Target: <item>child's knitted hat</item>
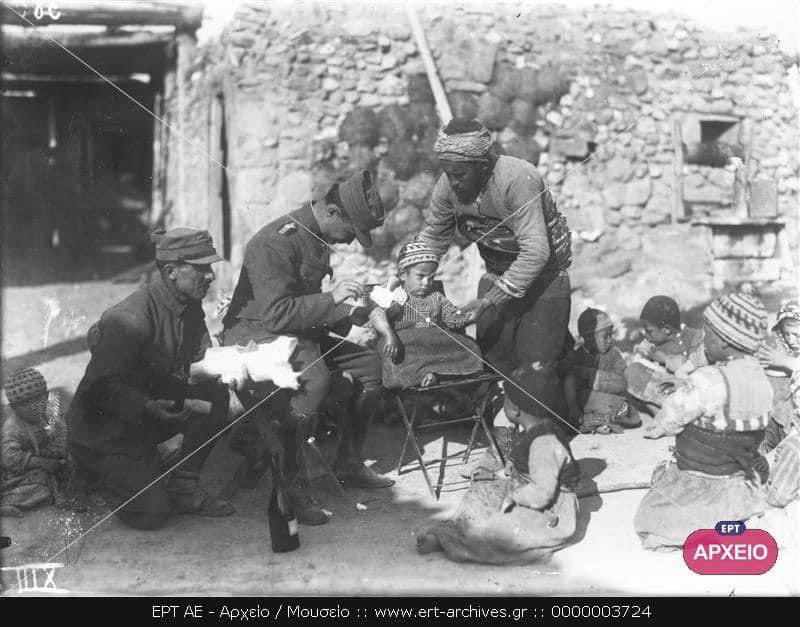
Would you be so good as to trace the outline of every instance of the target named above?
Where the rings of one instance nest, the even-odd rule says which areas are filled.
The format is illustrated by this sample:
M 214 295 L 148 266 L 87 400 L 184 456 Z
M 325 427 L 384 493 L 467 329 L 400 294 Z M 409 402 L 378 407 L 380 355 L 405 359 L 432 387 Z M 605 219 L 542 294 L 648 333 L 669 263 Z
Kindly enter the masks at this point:
M 429 262 L 438 263 L 440 258 L 436 251 L 427 243 L 416 241 L 405 243 L 401 249 L 398 256 L 398 268 L 403 269 L 420 263 Z
M 705 321 L 720 337 L 733 346 L 751 354 L 755 353 L 765 334 L 767 327 L 767 311 L 759 298 L 753 295 L 739 292 L 729 294 L 714 300 L 705 310 L 703 316 Z
M 38 370 L 31 368 L 26 368 L 14 372 L 9 376 L 4 385 L 4 389 L 9 402 L 11 405 L 22 403 L 36 399 L 48 393 L 47 383 L 43 375 Z
M 680 329 L 681 325 L 681 317 L 679 307 L 675 300 L 667 296 L 659 295 L 650 298 L 644 306 L 640 315 L 640 319 L 658 326 L 668 326 L 673 328 Z

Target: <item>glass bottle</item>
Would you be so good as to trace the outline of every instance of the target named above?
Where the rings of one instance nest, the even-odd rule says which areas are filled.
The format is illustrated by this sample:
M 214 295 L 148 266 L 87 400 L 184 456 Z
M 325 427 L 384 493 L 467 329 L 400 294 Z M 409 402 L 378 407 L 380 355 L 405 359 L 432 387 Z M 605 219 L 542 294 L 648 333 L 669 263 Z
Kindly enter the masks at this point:
M 288 496 L 285 489 L 278 459 L 273 456 L 272 463 L 272 491 L 268 511 L 268 518 L 271 543 L 273 552 L 287 552 L 295 550 L 300 546 L 298 527 L 298 522 L 292 510 Z

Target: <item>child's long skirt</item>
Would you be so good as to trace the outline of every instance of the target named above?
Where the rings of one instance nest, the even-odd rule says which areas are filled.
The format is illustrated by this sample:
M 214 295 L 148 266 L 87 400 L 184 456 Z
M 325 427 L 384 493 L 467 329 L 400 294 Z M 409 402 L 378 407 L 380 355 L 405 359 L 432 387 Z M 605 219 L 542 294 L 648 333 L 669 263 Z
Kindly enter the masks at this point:
M 721 520 L 744 520 L 764 510 L 766 503 L 760 487 L 752 480 L 745 477 L 743 473 L 725 476 L 711 476 L 703 473 L 678 469 L 677 464 L 671 461 L 664 468 L 658 468 L 654 474 L 652 488 L 644 497 L 634 518 L 634 527 L 644 548 L 654 550 L 680 549 L 689 535 L 699 529 L 712 529 Z
M 464 334 L 431 326 L 418 328 L 414 327 L 396 330 L 402 346 L 397 362 L 393 362 L 387 358 L 383 357 L 383 386 L 388 389 L 401 389 L 419 385 L 425 375 L 431 373 L 447 376 L 461 376 L 479 373 L 484 369 L 481 352 L 475 341 Z

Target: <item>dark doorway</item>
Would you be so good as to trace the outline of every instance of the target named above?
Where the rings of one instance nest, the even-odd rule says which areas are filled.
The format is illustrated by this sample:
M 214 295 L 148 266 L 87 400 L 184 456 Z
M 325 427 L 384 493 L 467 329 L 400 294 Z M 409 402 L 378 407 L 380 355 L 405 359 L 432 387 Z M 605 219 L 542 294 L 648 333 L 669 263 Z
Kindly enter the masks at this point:
M 108 278 L 152 254 L 147 235 L 151 194 L 153 119 L 147 112 L 107 82 L 88 80 L 63 81 L 42 79 L 22 82 L 4 82 L 0 107 L 0 129 L 2 160 L 0 171 L 0 201 L 2 208 L 2 254 L 3 282 L 7 285 L 31 284 Z M 142 80 L 127 79 L 118 86 L 150 110 L 155 92 L 146 75 Z

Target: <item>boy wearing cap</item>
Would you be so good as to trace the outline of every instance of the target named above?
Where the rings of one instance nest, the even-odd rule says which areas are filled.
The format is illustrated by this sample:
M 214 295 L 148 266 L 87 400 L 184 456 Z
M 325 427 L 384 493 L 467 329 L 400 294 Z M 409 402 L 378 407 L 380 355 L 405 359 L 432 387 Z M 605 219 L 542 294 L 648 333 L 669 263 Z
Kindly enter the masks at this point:
M 354 280 L 342 280 L 329 292 L 321 293 L 322 279 L 332 273 L 329 245 L 339 243 L 350 243 L 355 239 L 367 249 L 373 244 L 369 231 L 383 223 L 383 208 L 369 171 L 361 171 L 342 183 L 331 187 L 324 199 L 313 201 L 263 227 L 247 244 L 240 276 L 224 321 L 223 344 L 228 345 L 268 342 L 281 335 L 298 337 L 293 366 L 303 372 L 301 391 L 291 394 L 287 390 L 272 396 L 268 406 L 259 406 L 258 430 L 266 430 L 271 420 L 277 421 L 279 437 L 284 453 L 284 476 L 291 487 L 288 492 L 295 513 L 302 524 L 324 524 L 329 520 L 301 485 L 301 472 L 304 468 L 303 443 L 314 431 L 320 407 L 328 392 L 332 370 L 349 373 L 356 388 L 349 412 L 350 422 L 344 426 L 334 469 L 346 485 L 365 488 L 389 487 L 394 481 L 377 474 L 363 464 L 361 456 L 367 428 L 381 398 L 381 362 L 378 353 L 348 342 L 334 341 L 327 332 L 347 335 L 355 306 L 344 301 L 363 297 L 363 286 Z M 273 393 L 275 387 L 268 383 L 251 386 L 251 398 L 244 400 L 245 405 L 251 405 Z M 260 456 L 257 443 L 247 455 Z
M 658 410 L 667 394 L 674 390 L 676 380 L 684 378 L 697 368 L 707 364 L 703 347 L 703 331 L 681 325 L 680 311 L 677 302 L 670 297 L 659 295 L 649 299 L 644 306 L 640 315 L 646 338 L 636 346 L 628 368 L 628 392 L 634 398 L 643 403 L 643 408 L 653 415 Z
M 710 365 L 702 367 L 690 374 L 684 384 L 666 399 L 653 424 L 644 435 L 647 439 L 675 435 L 674 459 L 657 468 L 653 477 L 653 487 L 644 498 L 634 519 L 634 527 L 646 549 L 673 549 L 682 546 L 687 536 L 696 529 L 711 528 L 720 520 L 743 520 L 762 510 L 765 503 L 761 485 L 766 481 L 769 469 L 766 459 L 758 453 L 772 404 L 772 387 L 754 355 L 765 334 L 767 314 L 760 300 L 748 294 L 734 293 L 713 301 L 704 312 L 704 347 Z
M 199 486 L 199 473 L 212 448 L 208 441 L 227 420 L 228 392 L 224 386 L 212 382 L 187 389 L 190 363 L 201 359 L 210 342 L 201 302 L 215 277 L 210 264 L 220 260 L 208 232 L 185 228 L 155 233 L 157 275 L 146 285 L 103 313 L 87 334 L 91 358 L 66 417 L 70 454 L 84 473 L 101 481 L 108 498 L 122 509 L 116 515 L 133 528 L 154 529 L 163 526 L 171 513 L 193 513 L 209 516 L 229 515 L 234 511 L 230 503 L 212 497 Z M 149 485 L 166 471 L 156 445 L 183 432 L 183 452 L 189 455 L 167 479 Z M 186 396 L 212 402 L 208 414 L 195 413 L 181 403 Z

